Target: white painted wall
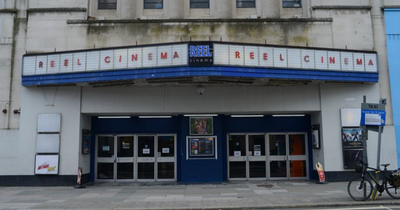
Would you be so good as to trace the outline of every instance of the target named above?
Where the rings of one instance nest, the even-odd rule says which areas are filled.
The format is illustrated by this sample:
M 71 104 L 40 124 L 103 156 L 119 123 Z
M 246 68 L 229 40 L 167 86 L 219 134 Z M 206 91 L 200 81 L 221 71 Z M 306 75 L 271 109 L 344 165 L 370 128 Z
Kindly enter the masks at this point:
M 46 0 L 29 0 L 29 8 L 61 8 L 59 7 L 66 8 L 78 8 L 76 7 L 84 8 L 88 6 L 87 0 L 67 0 L 69 1 L 57 0 L 48 1 Z
M 79 156 L 81 119 L 80 108 L 80 87 L 48 87 L 44 88 L 22 88 L 22 106 L 23 114 L 21 117 L 20 137 L 17 143 L 17 149 L 15 153 L 16 158 L 9 162 L 10 165 L 14 165 L 19 167 L 11 167 L 6 174 L 19 175 L 34 175 L 33 169 L 35 153 L 37 128 L 37 117 L 39 113 L 61 113 L 61 119 L 60 161 L 59 172 L 60 175 L 76 175 L 78 166 Z
M 319 90 L 317 85 L 310 85 L 308 86 L 298 86 L 264 87 L 230 86 L 205 86 L 205 91 L 203 95 L 199 95 L 195 86 L 179 87 L 110 87 L 97 88 L 87 87 L 83 88 L 82 107 L 82 113 L 129 113 L 134 114 L 151 113 L 155 114 L 172 113 L 253 113 L 289 112 L 304 111 L 320 111 Z
M 361 104 L 363 101 L 363 96 L 366 95 L 368 103 L 379 103 L 379 84 L 361 85 L 354 84 L 352 85 L 348 84 L 344 85 L 323 84 L 321 87 L 321 103 L 322 123 L 324 147 L 324 158 L 326 167 L 325 168 L 326 171 L 343 171 L 343 158 L 341 138 L 341 132 L 340 109 L 343 108 L 361 108 Z M 396 149 L 395 144 L 394 131 L 393 126 L 388 125 L 383 138 L 387 140 L 387 144 L 383 147 L 386 155 L 394 154 L 391 158 L 387 155 L 385 160 L 392 165 L 397 165 L 396 161 L 397 161 L 395 149 Z M 368 154 L 374 157 L 373 153 L 376 149 L 373 145 L 368 148 Z M 370 131 L 369 142 L 373 142 L 375 138 L 374 135 Z M 371 165 L 375 159 L 369 158 Z
M 29 166 L 28 167 L 29 168 L 22 168 L 23 166 L 19 164 L 20 159 L 24 158 L 18 155 L 19 148 L 19 144 L 20 146 L 22 141 L 19 137 L 20 133 L 19 134 L 19 130 L 0 130 L 0 145 L 2 145 L 0 148 L 0 175 L 15 175 L 15 170 L 19 170 L 17 168 L 22 171 L 26 171 L 30 169 L 33 171 L 33 165 Z M 26 164 L 24 167 L 27 167 Z

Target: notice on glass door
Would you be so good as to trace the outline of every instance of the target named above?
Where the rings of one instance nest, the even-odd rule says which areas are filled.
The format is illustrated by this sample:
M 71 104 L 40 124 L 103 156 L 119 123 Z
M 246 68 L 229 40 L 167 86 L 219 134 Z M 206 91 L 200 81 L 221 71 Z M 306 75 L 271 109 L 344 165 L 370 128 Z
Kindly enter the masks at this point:
M 170 152 L 169 148 L 162 148 L 162 153 L 169 154 L 167 153 L 171 153 Z
M 110 146 L 103 146 L 102 149 L 104 151 L 110 151 Z
M 241 151 L 234 151 L 234 156 L 241 156 Z
M 143 154 L 150 154 L 150 149 L 146 148 L 143 149 Z
M 261 156 L 261 151 L 254 151 L 254 156 Z

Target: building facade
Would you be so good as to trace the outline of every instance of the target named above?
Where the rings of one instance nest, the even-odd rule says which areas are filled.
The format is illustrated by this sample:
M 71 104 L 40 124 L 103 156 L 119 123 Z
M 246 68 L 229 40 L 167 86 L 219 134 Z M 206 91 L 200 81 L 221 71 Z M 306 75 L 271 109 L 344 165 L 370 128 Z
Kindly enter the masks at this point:
M 400 7 L 394 0 L 375 1 L 371 0 L 343 1 L 311 0 L 79 0 L 69 1 L 17 0 L 4 0 L 0 5 L 0 61 L 1 65 L 0 104 L 3 111 L 0 115 L 0 185 L 71 185 L 75 183 L 78 168 L 82 168 L 83 182 L 161 182 L 166 181 L 191 182 L 220 182 L 234 180 L 268 180 L 317 179 L 315 163 L 323 164 L 328 182 L 352 178 L 354 165 L 367 151 L 369 163 L 376 166 L 378 137 L 376 132 L 368 131 L 367 148 L 361 139 L 360 120 L 361 104 L 365 95 L 368 103 L 378 103 L 381 98 L 387 98 L 385 126 L 382 136 L 381 163 L 390 163 L 391 170 L 399 167 L 396 131 L 395 87 L 393 82 L 397 76 L 388 63 L 392 47 L 385 37 L 391 34 L 386 17 L 387 11 Z

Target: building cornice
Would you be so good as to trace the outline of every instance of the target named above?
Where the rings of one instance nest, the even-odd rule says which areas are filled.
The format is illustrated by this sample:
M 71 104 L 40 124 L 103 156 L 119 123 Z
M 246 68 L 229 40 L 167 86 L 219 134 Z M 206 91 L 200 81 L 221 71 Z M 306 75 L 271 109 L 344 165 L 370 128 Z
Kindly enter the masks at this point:
M 85 12 L 88 10 L 85 8 L 31 8 L 26 10 L 28 11 L 26 12 L 31 13 L 38 13 L 55 12 Z
M 380 8 L 383 10 L 388 9 L 400 9 L 400 5 L 386 5 Z
M 336 6 L 315 6 L 311 7 L 311 9 L 316 10 L 371 10 L 372 8 L 372 6 L 352 6 L 338 5 Z
M 284 22 L 306 22 L 304 23 L 311 22 L 331 22 L 334 20 L 331 18 L 268 18 L 264 19 L 163 19 L 129 20 L 124 19 L 120 20 L 67 20 L 67 24 L 127 24 L 150 23 L 222 23 L 233 23 L 244 22 L 251 23 Z
M 18 13 L 18 10 L 16 9 L 0 9 L 0 13 Z

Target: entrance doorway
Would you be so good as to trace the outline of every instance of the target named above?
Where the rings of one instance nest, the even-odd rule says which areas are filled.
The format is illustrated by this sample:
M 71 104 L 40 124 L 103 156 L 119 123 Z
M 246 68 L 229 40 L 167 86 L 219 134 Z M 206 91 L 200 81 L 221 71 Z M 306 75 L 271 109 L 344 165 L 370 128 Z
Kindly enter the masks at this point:
M 95 170 L 96 172 L 95 181 L 146 181 L 176 181 L 176 135 L 118 135 L 114 136 L 108 135 L 99 135 L 96 139 L 96 159 Z
M 308 156 L 306 134 L 304 133 L 295 133 L 261 134 L 253 133 L 255 134 L 228 134 L 228 180 L 255 180 L 259 179 L 266 180 L 281 179 L 285 180 L 290 179 L 304 179 L 308 178 Z

